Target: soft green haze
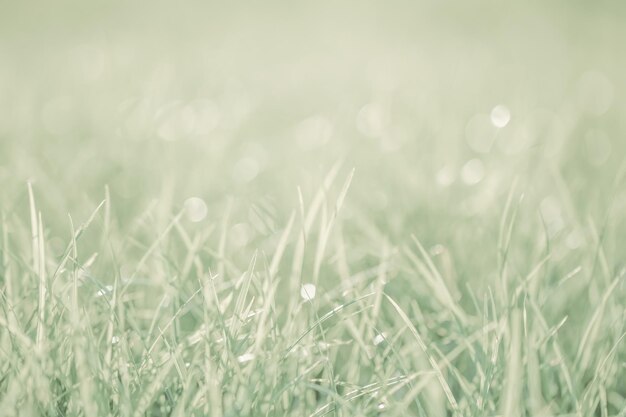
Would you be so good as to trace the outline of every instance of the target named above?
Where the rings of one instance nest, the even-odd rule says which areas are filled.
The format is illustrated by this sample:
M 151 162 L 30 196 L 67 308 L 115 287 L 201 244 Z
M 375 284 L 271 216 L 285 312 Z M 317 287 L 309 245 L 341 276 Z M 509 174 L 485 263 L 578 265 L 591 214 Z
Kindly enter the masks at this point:
M 626 416 L 626 54 L 626 7 L 621 1 L 224 2 L 0 2 L 0 416 L 414 416 L 419 417 Z

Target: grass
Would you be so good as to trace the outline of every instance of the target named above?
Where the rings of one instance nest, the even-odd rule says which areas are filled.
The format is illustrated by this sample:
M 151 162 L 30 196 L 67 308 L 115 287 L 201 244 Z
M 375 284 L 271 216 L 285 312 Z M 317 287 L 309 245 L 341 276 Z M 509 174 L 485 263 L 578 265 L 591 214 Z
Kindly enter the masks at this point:
M 510 4 L 514 18 L 506 11 L 458 4 L 454 12 L 436 4 L 354 5 L 252 6 L 253 19 L 227 5 L 172 8 L 158 3 L 148 9 L 104 3 L 78 19 L 69 3 L 51 10 L 45 19 L 26 6 L 12 5 L 0 22 L 0 89 L 0 416 L 575 416 L 626 417 L 626 272 L 623 244 L 626 228 L 623 58 L 617 53 L 624 12 L 622 5 Z

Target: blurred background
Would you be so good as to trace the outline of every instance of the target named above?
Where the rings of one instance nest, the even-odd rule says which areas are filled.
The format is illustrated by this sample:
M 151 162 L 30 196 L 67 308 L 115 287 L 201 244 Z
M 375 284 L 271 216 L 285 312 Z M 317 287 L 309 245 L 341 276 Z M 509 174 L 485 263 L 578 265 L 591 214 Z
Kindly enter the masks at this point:
M 515 238 L 520 263 L 529 269 L 548 238 L 556 260 L 567 269 L 603 236 L 609 269 L 622 267 L 615 237 L 625 232 L 624 216 L 614 216 L 626 207 L 621 170 L 625 153 L 626 109 L 624 99 L 626 58 L 620 51 L 626 35 L 624 3 L 607 1 L 501 2 L 404 1 L 388 2 L 257 2 L 212 4 L 204 2 L 98 2 L 2 3 L 0 24 L 0 207 L 9 217 L 28 226 L 26 182 L 32 181 L 53 250 L 61 253 L 68 239 L 68 215 L 85 220 L 109 189 L 115 226 L 123 234 L 152 207 L 156 207 L 155 223 L 164 227 L 172 214 L 188 206 L 190 228 L 221 219 L 230 203 L 234 237 L 233 257 L 243 250 L 242 260 L 285 225 L 291 212 L 299 207 L 298 186 L 307 207 L 328 172 L 338 166 L 337 184 L 329 190 L 331 202 L 352 167 L 356 170 L 341 217 L 347 244 L 361 245 L 349 254 L 356 265 L 368 256 L 362 242 L 370 242 L 377 253 L 383 238 L 401 244 L 414 232 L 431 248 L 439 244 L 450 250 L 460 277 L 482 283 L 486 271 L 495 271 L 498 227 L 511 189 L 520 208 Z

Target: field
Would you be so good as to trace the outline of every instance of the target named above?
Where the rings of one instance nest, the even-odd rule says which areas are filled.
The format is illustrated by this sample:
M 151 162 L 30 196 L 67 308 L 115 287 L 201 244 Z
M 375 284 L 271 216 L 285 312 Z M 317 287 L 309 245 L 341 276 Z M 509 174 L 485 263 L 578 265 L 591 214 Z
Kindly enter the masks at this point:
M 626 57 L 626 3 L 607 1 L 454 1 L 202 3 L 65 1 L 52 4 L 0 3 L 0 416 L 277 416 L 391 416 L 439 417 L 526 416 L 626 417 Z

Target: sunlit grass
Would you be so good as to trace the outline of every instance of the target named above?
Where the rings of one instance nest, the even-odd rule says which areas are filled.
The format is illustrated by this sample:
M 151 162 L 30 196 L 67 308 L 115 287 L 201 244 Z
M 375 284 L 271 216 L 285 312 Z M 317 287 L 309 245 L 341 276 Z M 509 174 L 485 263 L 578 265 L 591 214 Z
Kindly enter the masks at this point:
M 253 7 L 249 15 L 228 6 L 177 8 L 156 4 L 148 11 L 103 4 L 78 19 L 69 3 L 49 11 L 59 26 L 22 6 L 10 6 L 15 20 L 0 15 L 0 159 L 0 416 L 602 416 L 626 416 L 626 261 L 623 243 L 626 230 L 624 63 L 617 40 L 624 35 L 622 6 L 511 4 L 509 9 L 438 6 L 398 2 L 394 7 L 363 4 Z

